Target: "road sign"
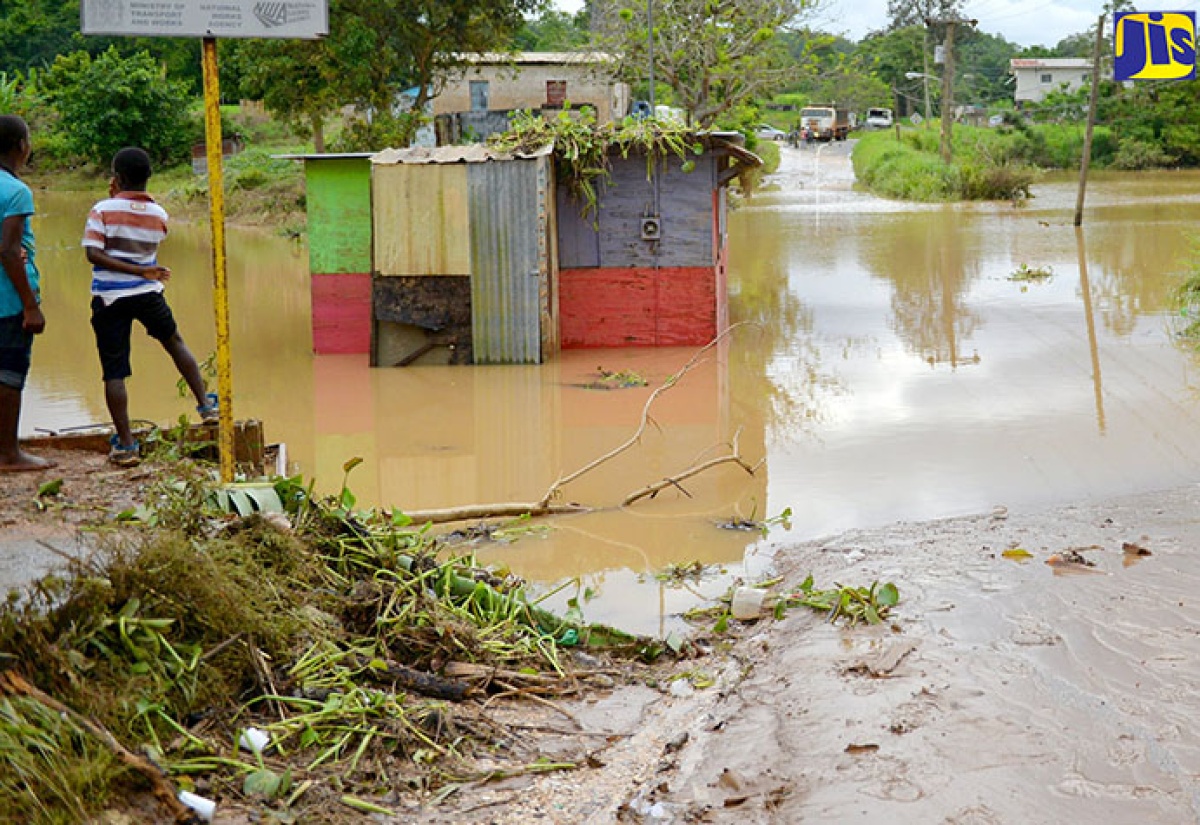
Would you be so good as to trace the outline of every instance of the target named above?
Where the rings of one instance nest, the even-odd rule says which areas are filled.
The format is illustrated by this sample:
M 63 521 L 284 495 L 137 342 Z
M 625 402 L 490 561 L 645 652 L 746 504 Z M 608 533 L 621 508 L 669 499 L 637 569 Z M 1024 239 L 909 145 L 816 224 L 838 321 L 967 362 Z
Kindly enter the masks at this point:
M 283 0 L 275 3 L 262 0 L 135 0 L 81 0 L 81 32 L 87 35 L 116 35 L 139 36 L 316 39 L 328 35 L 328 0 Z
M 915 126 L 920 124 L 924 119 L 919 113 L 913 112 L 909 117 L 910 122 Z

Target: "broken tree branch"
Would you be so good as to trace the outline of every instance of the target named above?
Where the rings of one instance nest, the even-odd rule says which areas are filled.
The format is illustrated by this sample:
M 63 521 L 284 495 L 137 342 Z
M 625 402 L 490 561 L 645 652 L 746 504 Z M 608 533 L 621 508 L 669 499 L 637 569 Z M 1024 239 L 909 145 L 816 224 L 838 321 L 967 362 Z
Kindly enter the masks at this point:
M 492 518 L 515 518 L 526 515 L 533 516 L 556 515 L 586 512 L 589 508 L 574 504 L 560 504 L 554 505 L 544 502 L 521 502 L 484 505 L 467 505 L 459 507 L 430 509 L 404 512 L 415 524 L 434 523 L 444 523 Z
M 545 506 L 560 493 L 563 487 L 626 451 L 639 442 L 650 421 L 650 409 L 659 396 L 674 386 L 689 372 L 700 364 L 703 356 L 741 326 L 745 326 L 748 322 L 740 322 L 730 326 L 694 354 L 681 369 L 669 377 L 651 393 L 643 408 L 639 424 L 636 430 L 625 442 L 573 472 L 556 480 L 547 491 L 540 503 Z
M 621 506 L 627 506 L 645 497 L 653 497 L 662 490 L 673 486 L 690 496 L 680 483 L 684 480 L 704 472 L 714 467 L 729 463 L 736 464 L 750 475 L 754 475 L 762 461 L 750 466 L 741 456 L 738 445 L 740 428 L 733 438 L 730 453 L 695 464 L 679 473 L 648 485 L 626 497 Z

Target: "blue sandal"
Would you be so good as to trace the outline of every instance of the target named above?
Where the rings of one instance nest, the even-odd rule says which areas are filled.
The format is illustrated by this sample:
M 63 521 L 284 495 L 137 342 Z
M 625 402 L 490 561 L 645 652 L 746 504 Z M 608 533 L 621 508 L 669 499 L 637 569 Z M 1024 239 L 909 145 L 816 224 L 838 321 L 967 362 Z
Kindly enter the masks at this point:
M 120 467 L 130 467 L 137 466 L 140 462 L 140 445 L 136 439 L 132 445 L 124 446 L 119 443 L 119 436 L 114 433 L 109 440 L 111 448 L 108 457 L 109 462 Z
M 217 394 L 213 393 L 209 393 L 205 396 L 206 402 L 196 408 L 203 422 L 214 422 L 219 420 L 219 399 Z

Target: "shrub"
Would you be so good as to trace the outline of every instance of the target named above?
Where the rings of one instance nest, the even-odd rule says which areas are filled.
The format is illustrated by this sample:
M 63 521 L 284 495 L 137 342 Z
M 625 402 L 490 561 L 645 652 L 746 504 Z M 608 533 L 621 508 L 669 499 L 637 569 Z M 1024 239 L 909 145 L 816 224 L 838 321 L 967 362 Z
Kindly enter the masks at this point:
M 914 130 L 903 133 L 899 142 L 888 132 L 873 133 L 860 139 L 852 157 L 856 176 L 868 189 L 883 196 L 909 200 L 936 201 L 963 199 L 1004 199 L 1017 201 L 1029 197 L 1036 170 L 1016 156 L 1016 141 L 1011 134 L 1007 138 L 993 131 L 961 127 L 954 132 L 953 164 L 945 165 L 939 155 L 940 134 L 933 130 Z
M 349 152 L 378 151 L 390 147 L 405 147 L 410 144 L 422 122 L 422 116 L 416 113 L 404 112 L 397 114 L 377 113 L 369 120 L 358 116 L 349 122 L 343 132 L 331 142 L 330 151 L 337 152 Z
M 202 126 L 189 115 L 189 84 L 167 78 L 153 57 L 143 51 L 125 59 L 112 47 L 93 59 L 85 51 L 58 57 L 50 70 L 41 77 L 41 85 L 47 99 L 59 116 L 57 130 L 65 137 L 67 147 L 83 160 L 105 167 L 115 152 L 124 146 L 141 146 L 158 165 L 173 165 L 188 160 L 190 145 L 202 139 Z
M 1173 164 L 1175 160 L 1172 156 L 1168 155 L 1159 144 L 1132 138 L 1120 141 L 1118 150 L 1112 162 L 1113 166 L 1120 169 L 1133 170 L 1139 170 L 1169 166 Z

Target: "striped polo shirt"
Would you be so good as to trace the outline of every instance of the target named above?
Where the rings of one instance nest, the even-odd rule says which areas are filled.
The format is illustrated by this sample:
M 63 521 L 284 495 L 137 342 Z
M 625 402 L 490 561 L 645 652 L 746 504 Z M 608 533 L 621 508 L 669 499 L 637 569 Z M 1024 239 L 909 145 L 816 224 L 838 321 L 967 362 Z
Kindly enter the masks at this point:
M 138 265 L 156 265 L 158 245 L 167 235 L 168 214 L 146 192 L 121 192 L 96 204 L 88 214 L 82 246 L 102 249 L 112 257 Z M 107 305 L 121 298 L 163 290 L 164 286 L 161 282 L 107 269 L 94 264 L 91 292 Z

